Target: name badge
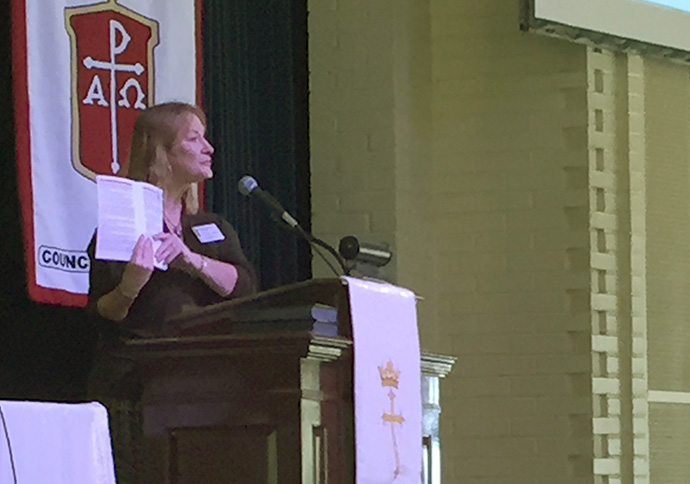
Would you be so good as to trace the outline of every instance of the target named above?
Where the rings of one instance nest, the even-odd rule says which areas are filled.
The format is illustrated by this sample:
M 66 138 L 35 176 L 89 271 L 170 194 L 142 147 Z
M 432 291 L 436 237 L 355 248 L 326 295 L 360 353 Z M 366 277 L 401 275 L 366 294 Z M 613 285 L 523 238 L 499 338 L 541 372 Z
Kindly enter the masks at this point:
M 204 244 L 216 242 L 224 240 L 225 236 L 219 228 L 215 223 L 210 223 L 208 224 L 200 225 L 192 227 L 191 229 L 196 236 L 200 243 Z

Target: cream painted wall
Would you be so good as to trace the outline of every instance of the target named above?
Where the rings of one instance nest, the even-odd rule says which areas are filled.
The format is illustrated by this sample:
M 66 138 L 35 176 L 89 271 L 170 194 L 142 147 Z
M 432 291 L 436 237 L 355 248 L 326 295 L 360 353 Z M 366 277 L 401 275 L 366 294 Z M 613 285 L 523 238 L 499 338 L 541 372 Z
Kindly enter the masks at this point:
M 433 164 L 431 158 L 431 71 L 429 6 L 423 1 L 317 1 L 309 3 L 310 57 L 310 92 L 313 229 L 316 235 L 335 246 L 343 236 L 353 235 L 363 242 L 390 244 L 394 254 L 391 264 L 383 269 L 386 278 L 414 290 L 424 299 L 419 308 L 420 313 L 429 323 L 419 329 L 430 346 L 435 346 L 438 334 L 435 324 L 437 310 L 435 282 L 433 278 L 436 254 L 432 247 L 435 235 L 431 229 L 430 199 Z M 314 276 L 329 276 L 328 268 L 319 260 L 315 260 Z
M 644 63 L 647 71 L 645 84 L 647 159 L 646 179 L 648 184 L 647 223 L 647 285 L 648 329 L 650 449 L 651 453 L 650 468 L 651 481 L 655 483 L 686 483 L 690 474 L 690 464 L 684 456 L 688 447 L 687 434 L 680 429 L 687 427 L 690 419 L 690 300 L 687 293 L 690 288 L 690 175 L 690 69 L 686 66 L 651 59 Z
M 458 356 L 458 365 L 444 386 L 442 441 L 445 459 L 444 478 L 448 482 L 575 482 L 592 472 L 591 352 L 589 314 L 587 154 L 587 60 L 585 47 L 520 33 L 518 3 L 433 1 L 432 5 L 434 162 L 435 166 L 434 229 L 438 236 L 437 250 L 446 262 L 436 274 L 441 305 L 439 323 L 445 344 L 440 350 Z
M 689 152 L 690 102 L 687 67 L 621 53 L 615 54 L 519 31 L 518 1 L 398 0 L 309 0 L 313 231 L 332 244 L 350 233 L 367 242 L 391 242 L 396 258 L 386 275 L 424 297 L 419 304 L 421 342 L 425 350 L 458 356 L 456 367 L 442 385 L 443 480 L 447 483 L 612 483 L 682 482 L 684 466 L 675 455 L 684 441 L 676 431 L 690 409 L 661 391 L 686 391 L 689 332 L 684 329 L 690 304 L 682 297 L 688 277 L 684 245 L 690 197 Z M 315 261 L 315 276 L 328 273 Z M 650 407 L 648 388 L 656 392 Z

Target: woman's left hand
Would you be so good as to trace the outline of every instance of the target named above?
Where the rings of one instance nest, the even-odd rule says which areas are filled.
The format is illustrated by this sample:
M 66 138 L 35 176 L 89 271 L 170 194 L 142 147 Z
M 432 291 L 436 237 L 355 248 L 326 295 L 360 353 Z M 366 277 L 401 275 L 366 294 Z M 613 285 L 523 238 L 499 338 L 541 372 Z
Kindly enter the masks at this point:
M 177 235 L 170 233 L 161 233 L 153 237 L 153 240 L 162 241 L 156 252 L 155 257 L 158 261 L 166 263 L 168 266 L 186 270 L 192 270 L 197 268 L 194 264 L 196 254 L 189 249 Z

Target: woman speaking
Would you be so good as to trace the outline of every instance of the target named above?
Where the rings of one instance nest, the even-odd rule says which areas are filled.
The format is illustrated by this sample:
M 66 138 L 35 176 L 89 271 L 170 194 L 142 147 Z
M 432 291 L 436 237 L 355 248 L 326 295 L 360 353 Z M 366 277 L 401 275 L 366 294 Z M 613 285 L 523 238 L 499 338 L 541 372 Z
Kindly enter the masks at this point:
M 212 165 L 213 148 L 205 136 L 205 115 L 198 107 L 181 103 L 165 103 L 144 110 L 135 123 L 127 178 L 144 181 L 162 188 L 164 195 L 164 232 L 150 238 L 141 236 L 128 263 L 95 260 L 91 243 L 90 305 L 101 316 L 117 323 L 122 330 L 145 337 L 166 333 L 165 322 L 169 317 L 179 315 L 185 308 L 209 305 L 230 297 L 246 296 L 255 290 L 256 282 L 253 268 L 244 255 L 236 233 L 232 226 L 221 217 L 199 210 L 196 185 L 213 176 Z M 154 270 L 154 258 L 170 267 L 167 271 Z M 154 240 L 161 243 L 154 252 Z
M 196 185 L 213 176 L 212 161 L 213 148 L 205 136 L 205 115 L 198 107 L 182 103 L 166 103 L 149 108 L 141 113 L 134 126 L 127 177 L 156 185 L 163 190 L 164 206 L 164 231 L 150 238 L 141 236 L 136 244 L 130 262 L 98 261 L 94 256 L 96 234 L 89 247 L 91 262 L 89 306 L 104 324 L 89 380 L 89 399 L 102 401 L 108 407 L 118 483 L 123 484 L 140 483 L 141 471 L 145 468 L 142 431 L 141 398 L 141 380 L 135 362 L 122 351 L 121 339 L 136 336 L 152 337 L 170 334 L 172 330 L 166 327 L 167 319 L 181 314 L 186 308 L 201 307 L 229 298 L 248 295 L 255 291 L 256 281 L 254 270 L 243 253 L 236 232 L 230 224 L 219 216 L 199 210 Z M 169 266 L 165 271 L 154 269 L 154 259 Z

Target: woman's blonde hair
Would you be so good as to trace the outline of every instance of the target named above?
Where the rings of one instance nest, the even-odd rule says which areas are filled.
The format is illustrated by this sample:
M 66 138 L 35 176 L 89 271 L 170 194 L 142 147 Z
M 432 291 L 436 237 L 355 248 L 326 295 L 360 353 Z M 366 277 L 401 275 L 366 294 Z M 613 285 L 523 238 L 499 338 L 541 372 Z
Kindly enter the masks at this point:
M 190 114 L 197 116 L 201 123 L 206 127 L 206 117 L 202 110 L 194 105 L 178 102 L 170 102 L 149 107 L 140 114 L 135 123 L 130 150 L 128 170 L 126 176 L 130 179 L 149 182 L 165 190 L 170 182 L 172 175 L 172 168 L 169 158 L 171 150 L 179 140 L 181 131 Z M 183 197 L 183 204 L 187 213 L 195 213 L 199 210 L 198 189 L 197 184 L 193 184 Z

